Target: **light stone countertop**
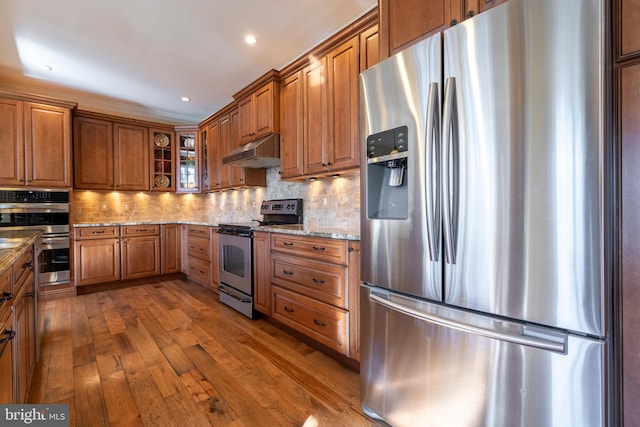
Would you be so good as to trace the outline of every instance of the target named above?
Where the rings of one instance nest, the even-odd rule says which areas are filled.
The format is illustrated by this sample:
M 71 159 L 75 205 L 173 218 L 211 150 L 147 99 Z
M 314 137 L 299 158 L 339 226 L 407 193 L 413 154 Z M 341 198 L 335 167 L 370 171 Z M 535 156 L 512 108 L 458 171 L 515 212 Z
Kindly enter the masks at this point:
M 279 226 L 260 226 L 256 225 L 252 230 L 256 231 L 275 232 L 279 233 L 290 234 L 313 237 L 324 237 L 338 239 L 353 240 L 360 241 L 360 232 L 359 228 L 352 227 L 330 226 L 283 225 Z M 74 228 L 98 226 L 116 226 L 139 225 L 164 224 L 180 224 L 210 226 L 218 226 L 218 223 L 208 223 L 184 221 L 127 221 L 125 222 L 91 223 L 78 223 L 73 225 Z
M 0 248 L 0 272 L 11 266 L 25 251 L 29 250 L 34 243 L 43 235 L 43 231 L 6 231 L 0 230 L 0 243 L 4 242 L 17 243 L 17 246 L 10 248 Z

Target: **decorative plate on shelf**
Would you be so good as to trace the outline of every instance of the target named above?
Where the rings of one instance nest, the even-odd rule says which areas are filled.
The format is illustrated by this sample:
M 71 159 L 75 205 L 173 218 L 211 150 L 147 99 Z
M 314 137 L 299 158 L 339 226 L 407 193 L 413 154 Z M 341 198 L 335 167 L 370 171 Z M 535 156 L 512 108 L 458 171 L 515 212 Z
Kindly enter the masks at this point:
M 157 134 L 154 139 L 155 145 L 162 147 L 163 147 L 167 146 L 170 142 L 169 137 L 165 134 Z
M 154 181 L 155 187 L 160 187 L 164 188 L 169 187 L 170 183 L 170 181 L 168 177 L 164 175 L 159 175 L 155 177 Z

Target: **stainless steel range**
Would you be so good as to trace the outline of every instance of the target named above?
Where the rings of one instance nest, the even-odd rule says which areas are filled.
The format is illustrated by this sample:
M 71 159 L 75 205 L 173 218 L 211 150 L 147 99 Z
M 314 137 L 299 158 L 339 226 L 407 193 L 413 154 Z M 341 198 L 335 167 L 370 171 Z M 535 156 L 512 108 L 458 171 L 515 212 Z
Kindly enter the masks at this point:
M 298 224 L 302 224 L 303 220 L 302 210 L 303 206 L 302 199 L 283 199 L 279 200 L 262 201 L 260 213 L 264 216 L 262 220 L 255 220 L 250 223 L 220 224 L 218 229 L 219 267 L 219 288 L 221 302 L 233 308 L 251 319 L 255 319 L 259 314 L 253 309 L 254 278 L 253 273 L 253 247 L 252 243 L 253 231 L 265 226 L 272 226 Z

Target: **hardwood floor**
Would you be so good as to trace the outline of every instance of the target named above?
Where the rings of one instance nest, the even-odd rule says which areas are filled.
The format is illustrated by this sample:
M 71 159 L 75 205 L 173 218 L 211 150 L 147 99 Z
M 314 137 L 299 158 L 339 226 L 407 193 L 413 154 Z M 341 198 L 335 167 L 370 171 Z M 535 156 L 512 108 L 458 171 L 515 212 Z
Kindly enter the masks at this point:
M 263 320 L 251 321 L 218 302 L 217 295 L 187 280 L 173 280 L 158 283 L 107 291 L 44 302 L 44 333 L 40 356 L 29 394 L 29 403 L 66 403 L 70 405 L 72 426 L 235 426 L 374 426 L 362 413 L 359 392 L 359 375 Z

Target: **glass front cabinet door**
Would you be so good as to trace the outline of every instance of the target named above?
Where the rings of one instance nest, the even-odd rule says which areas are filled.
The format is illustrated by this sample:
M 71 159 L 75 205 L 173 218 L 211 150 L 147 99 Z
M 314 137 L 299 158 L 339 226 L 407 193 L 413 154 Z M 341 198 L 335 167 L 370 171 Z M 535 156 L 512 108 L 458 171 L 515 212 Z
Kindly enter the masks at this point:
M 179 160 L 177 174 L 177 192 L 197 192 L 199 189 L 198 162 L 197 156 L 198 150 L 198 128 L 190 130 L 181 130 L 177 132 L 177 136 L 179 156 Z
M 158 130 L 152 129 L 150 133 L 152 141 L 152 163 L 151 167 L 152 173 L 152 191 L 176 191 L 175 180 L 175 149 L 174 136 L 173 132 L 165 130 Z

